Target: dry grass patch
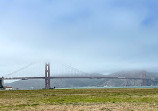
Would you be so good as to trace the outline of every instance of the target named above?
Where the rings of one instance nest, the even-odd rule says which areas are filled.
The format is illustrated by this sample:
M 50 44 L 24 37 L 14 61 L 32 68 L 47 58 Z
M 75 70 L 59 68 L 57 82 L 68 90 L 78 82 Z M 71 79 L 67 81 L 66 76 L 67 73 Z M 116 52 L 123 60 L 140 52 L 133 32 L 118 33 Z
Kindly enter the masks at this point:
M 126 103 L 106 103 L 104 104 L 89 104 L 71 105 L 73 104 L 65 105 L 43 105 L 35 107 L 29 107 L 25 109 L 22 110 L 24 111 L 158 111 L 158 106 L 157 106 L 158 104 L 153 105 L 149 104 L 142 104 Z M 13 108 L 12 110 L 14 110 Z
M 55 90 L 28 90 L 6 91 L 0 91 L 0 110 L 10 111 L 11 110 L 26 110 L 31 111 L 29 110 L 35 111 L 35 110 L 39 111 L 43 110 L 58 111 L 88 111 L 86 110 L 93 111 L 100 111 L 98 110 L 105 111 L 158 111 L 158 89 L 57 89 Z

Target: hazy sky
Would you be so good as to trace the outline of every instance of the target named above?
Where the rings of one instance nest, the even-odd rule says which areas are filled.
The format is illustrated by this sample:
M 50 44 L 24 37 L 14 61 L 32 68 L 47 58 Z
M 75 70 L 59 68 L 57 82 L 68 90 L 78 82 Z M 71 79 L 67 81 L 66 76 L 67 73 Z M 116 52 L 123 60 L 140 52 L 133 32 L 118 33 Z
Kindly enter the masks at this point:
M 90 72 L 106 72 L 115 70 L 138 69 L 152 69 L 154 70 L 158 69 L 158 0 L 1 0 L 0 3 L 0 73 L 11 70 L 11 68 L 19 68 L 29 63 L 36 61 L 51 61 L 60 62 L 66 64 L 70 64 L 82 70 Z

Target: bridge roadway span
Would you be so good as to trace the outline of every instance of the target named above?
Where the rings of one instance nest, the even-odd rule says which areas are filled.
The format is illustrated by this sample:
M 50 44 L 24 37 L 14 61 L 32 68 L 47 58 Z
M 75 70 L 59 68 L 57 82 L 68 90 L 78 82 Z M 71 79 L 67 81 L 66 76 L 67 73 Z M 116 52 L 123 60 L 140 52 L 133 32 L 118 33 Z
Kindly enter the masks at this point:
M 78 79 L 82 78 L 97 79 L 105 78 L 110 79 L 131 79 L 140 80 L 144 79 L 147 80 L 151 80 L 151 78 L 146 78 L 132 77 L 117 77 L 103 76 L 52 76 L 54 77 L 50 77 L 50 79 L 56 79 L 71 78 L 78 78 Z M 16 80 L 21 79 L 21 80 L 36 79 L 45 79 L 45 77 L 5 77 L 2 79 L 7 80 Z

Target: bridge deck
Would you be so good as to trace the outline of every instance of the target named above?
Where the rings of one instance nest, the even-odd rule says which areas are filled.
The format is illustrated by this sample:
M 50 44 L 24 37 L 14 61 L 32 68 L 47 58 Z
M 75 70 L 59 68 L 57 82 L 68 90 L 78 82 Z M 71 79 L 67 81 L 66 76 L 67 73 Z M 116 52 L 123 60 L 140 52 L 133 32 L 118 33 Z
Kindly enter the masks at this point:
M 82 78 L 97 79 L 105 78 L 110 79 L 137 79 L 138 80 L 147 79 L 145 80 L 150 79 L 152 78 L 142 78 L 128 77 L 116 77 L 102 76 L 53 76 L 55 77 L 50 77 L 50 79 L 55 79 L 70 78 L 79 78 L 77 79 Z M 45 77 L 9 77 L 11 78 L 7 77 L 2 78 L 5 80 L 14 80 L 18 79 L 16 80 L 20 79 L 24 80 L 31 79 L 45 79 Z

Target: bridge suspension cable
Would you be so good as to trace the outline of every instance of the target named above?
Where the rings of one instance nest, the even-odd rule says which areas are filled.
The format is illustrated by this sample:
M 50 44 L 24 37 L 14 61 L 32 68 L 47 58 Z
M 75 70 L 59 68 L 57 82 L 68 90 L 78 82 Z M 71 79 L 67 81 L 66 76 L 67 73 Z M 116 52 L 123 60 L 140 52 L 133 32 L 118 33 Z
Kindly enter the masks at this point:
M 65 67 L 72 70 L 71 72 L 77 74 L 77 73 L 84 74 L 90 75 L 88 74 L 90 73 L 87 73 L 78 69 L 73 67 L 69 65 L 64 64 Z M 80 75 L 78 75 L 78 76 L 79 76 Z M 84 76 L 85 76 L 86 75 L 84 75 Z
M 5 75 L 4 74 L 5 77 L 8 76 L 12 75 L 26 69 L 35 64 L 35 62 L 33 62 L 19 69 Z

